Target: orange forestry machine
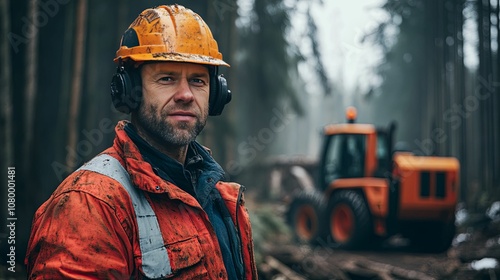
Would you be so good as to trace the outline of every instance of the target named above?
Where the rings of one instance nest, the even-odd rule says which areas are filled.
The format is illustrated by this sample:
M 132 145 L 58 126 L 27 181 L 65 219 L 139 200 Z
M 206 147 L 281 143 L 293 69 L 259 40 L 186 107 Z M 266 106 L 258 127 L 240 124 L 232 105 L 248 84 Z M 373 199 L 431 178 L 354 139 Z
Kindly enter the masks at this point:
M 393 147 L 394 123 L 385 129 L 376 128 L 373 124 L 355 124 L 356 110 L 350 106 L 347 110 L 347 123 L 327 125 L 324 129 L 324 144 L 322 152 L 317 186 L 315 191 L 305 191 L 296 196 L 289 206 L 287 215 L 295 236 L 300 242 L 331 244 L 346 249 L 364 248 L 370 245 L 379 244 L 385 239 L 396 234 L 400 234 L 408 238 L 414 247 L 427 252 L 441 252 L 448 249 L 455 234 L 455 212 L 459 191 L 459 161 L 454 157 L 416 156 L 411 153 L 394 151 Z

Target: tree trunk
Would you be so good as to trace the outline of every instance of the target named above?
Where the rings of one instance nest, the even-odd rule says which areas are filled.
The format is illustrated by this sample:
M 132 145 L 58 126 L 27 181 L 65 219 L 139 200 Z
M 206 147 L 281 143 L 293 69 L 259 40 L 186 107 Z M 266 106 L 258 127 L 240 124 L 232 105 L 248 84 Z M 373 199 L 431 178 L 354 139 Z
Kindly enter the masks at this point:
M 71 71 L 61 71 L 60 75 L 59 106 L 57 114 L 57 120 L 55 120 L 56 132 L 55 142 L 53 143 L 56 152 L 54 156 L 54 161 L 60 162 L 61 164 L 65 163 L 70 156 L 65 148 L 68 143 L 66 138 L 62 135 L 68 135 L 68 125 L 67 125 L 69 113 L 70 94 L 72 86 L 71 81 Z M 75 36 L 74 32 L 75 28 L 74 16 L 76 9 L 76 3 L 70 2 L 67 6 L 67 10 L 64 15 L 63 48 L 63 52 L 60 54 L 62 58 L 62 64 L 68 69 L 72 66 L 73 60 L 73 49 L 72 51 Z M 55 173 L 59 183 L 63 180 L 65 175 L 72 170 L 68 168 L 62 173 Z
M 496 71 L 493 76 L 493 80 L 496 84 L 493 85 L 495 90 L 494 95 L 496 100 L 493 104 L 497 107 L 493 110 L 496 112 L 496 119 L 492 122 L 497 125 L 500 123 L 500 60 L 500 0 L 496 0 L 496 11 L 497 33 L 497 40 L 496 63 Z M 500 148 L 498 144 L 500 141 L 500 131 L 497 127 L 495 130 L 495 139 L 494 141 L 496 149 L 495 157 L 496 161 L 495 170 L 500 170 Z M 495 171 L 495 189 L 500 189 L 500 173 Z
M 491 113 L 491 100 L 487 100 L 492 98 L 490 90 L 488 86 L 488 82 L 491 78 L 491 35 L 490 30 L 491 26 L 490 17 L 490 1 L 482 0 L 477 2 L 478 4 L 478 16 L 479 50 L 479 70 L 478 74 L 479 82 L 479 90 L 481 96 L 489 96 L 489 98 L 481 103 L 479 109 L 481 129 L 481 133 L 484 137 L 481 137 L 481 163 L 482 169 L 480 181 L 482 187 L 486 194 L 490 195 L 492 190 L 491 169 L 493 167 L 491 164 L 491 152 L 490 150 L 492 146 L 491 135 L 491 126 L 492 122 Z
M 237 118 L 236 102 L 232 102 L 232 106 L 229 106 L 228 111 L 226 117 L 227 122 L 227 126 L 231 127 L 226 144 L 226 150 L 229 152 L 226 156 L 223 168 L 229 167 L 228 163 L 236 159 L 236 151 L 237 147 L 235 131 L 236 123 L 235 121 Z M 238 29 L 236 26 L 236 21 L 238 17 L 237 10 L 238 9 L 234 9 L 230 14 L 230 19 L 227 34 L 228 32 L 227 42 L 228 50 L 226 54 L 227 59 L 231 62 L 236 61 L 236 53 L 238 49 Z M 236 79 L 236 74 L 240 66 L 235 64 L 237 63 L 232 63 L 232 67 L 228 69 L 227 78 L 231 83 L 230 90 L 236 94 L 241 92 L 238 87 L 240 85 Z
M 431 143 L 428 148 L 421 151 L 426 155 L 436 154 L 441 152 L 440 143 L 434 143 L 433 138 L 432 131 L 436 129 L 439 124 L 439 119 L 435 116 L 440 112 L 441 104 L 441 97 L 443 94 L 443 67 L 444 63 L 443 50 L 444 46 L 443 37 L 443 10 L 441 1 L 425 1 L 426 16 L 429 21 L 426 25 L 426 42 L 425 47 L 426 57 L 429 58 L 425 64 L 426 72 L 426 77 L 423 82 L 428 86 L 424 91 L 425 95 L 423 99 L 424 104 L 421 115 L 425 118 L 421 125 L 421 131 L 420 135 Z
M 70 107 L 68 122 L 68 146 L 71 151 L 76 151 L 76 156 L 73 158 L 68 156 L 66 160 L 66 165 L 73 170 L 79 162 L 81 157 L 78 152 L 77 146 L 79 126 L 78 120 L 80 111 L 80 104 L 81 98 L 84 63 L 85 48 L 86 38 L 87 0 L 78 0 L 76 23 L 75 54 L 74 53 L 75 59 L 73 67 L 72 84 Z
M 463 30 L 464 16 L 463 18 L 464 1 L 459 1 L 461 2 L 455 5 L 455 25 L 460 36 L 457 36 L 457 43 L 456 48 L 455 63 L 457 70 L 455 73 L 455 91 L 456 99 L 455 97 L 456 104 L 461 104 L 466 99 L 466 86 L 465 82 L 466 78 L 466 71 L 464 61 L 464 51 Z M 460 198 L 461 200 L 465 201 L 466 197 L 466 188 L 468 181 L 467 171 L 469 165 L 467 157 L 467 121 L 464 119 L 458 129 L 457 138 L 458 143 L 456 152 L 461 166 L 460 178 L 459 179 L 461 183 Z
M 497 0 L 495 4 L 496 8 L 492 10 L 492 18 L 496 18 L 496 42 L 497 46 L 496 53 L 492 54 L 493 60 L 491 80 L 492 98 L 491 103 L 493 115 L 492 118 L 493 132 L 492 138 L 493 144 L 492 148 L 493 166 L 493 170 L 500 170 L 500 148 L 498 144 L 500 141 L 500 131 L 497 126 L 500 122 L 500 83 L 500 0 Z M 493 172 L 493 189 L 496 190 L 496 195 L 499 195 L 500 183 L 500 176 L 499 172 Z
M 34 26 L 33 34 L 30 38 L 27 43 L 25 66 L 25 80 L 26 82 L 24 91 L 25 117 L 24 132 L 23 155 L 23 164 L 24 174 L 32 174 L 31 165 L 32 161 L 31 159 L 33 152 L 33 141 L 35 106 L 37 86 L 38 80 L 37 81 L 38 53 L 38 31 Z M 38 11 L 37 0 L 30 0 L 28 6 L 28 17 L 31 22 L 35 22 L 35 18 Z M 29 176 L 27 180 L 28 185 L 31 185 Z
M 13 166 L 13 150 L 12 115 L 12 109 L 13 107 L 11 93 L 12 95 L 11 78 L 12 78 L 11 71 L 10 48 L 8 37 L 10 30 L 10 25 L 9 0 L 0 1 L 0 16 L 2 28 L 0 32 L 0 59 L 1 63 L 0 80 L 0 84 L 1 88 L 0 93 L 1 98 L 0 125 L 0 131 L 2 131 L 0 138 L 0 143 L 4 143 L 2 148 L 0 151 L 0 157 L 2 161 L 0 165 L 1 172 L 7 172 L 7 167 Z M 0 201 L 5 202 L 7 201 L 7 189 L 5 186 L 0 194 Z M 0 218 L 5 221 L 6 217 L 3 210 Z

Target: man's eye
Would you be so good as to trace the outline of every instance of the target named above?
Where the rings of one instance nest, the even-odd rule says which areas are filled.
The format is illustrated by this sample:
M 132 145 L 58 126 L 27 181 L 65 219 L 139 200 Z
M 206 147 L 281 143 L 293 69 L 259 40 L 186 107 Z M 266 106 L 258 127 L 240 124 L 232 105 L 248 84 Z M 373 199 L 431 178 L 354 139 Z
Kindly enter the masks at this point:
M 163 82 L 168 82 L 173 81 L 173 78 L 169 76 L 164 76 L 166 77 L 161 77 L 159 80 Z
M 195 84 L 202 85 L 206 84 L 205 80 L 196 78 L 194 78 L 190 81 Z

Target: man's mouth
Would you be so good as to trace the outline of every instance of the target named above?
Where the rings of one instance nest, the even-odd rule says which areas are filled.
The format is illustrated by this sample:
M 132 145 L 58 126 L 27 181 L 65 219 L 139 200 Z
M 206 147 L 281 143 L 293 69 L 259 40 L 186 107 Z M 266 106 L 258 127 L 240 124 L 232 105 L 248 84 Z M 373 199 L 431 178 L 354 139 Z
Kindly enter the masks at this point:
M 184 111 L 178 110 L 180 111 L 175 111 L 168 114 L 169 117 L 175 119 L 173 120 L 182 121 L 191 121 L 195 119 L 196 118 L 196 114 L 193 113 L 188 111 Z

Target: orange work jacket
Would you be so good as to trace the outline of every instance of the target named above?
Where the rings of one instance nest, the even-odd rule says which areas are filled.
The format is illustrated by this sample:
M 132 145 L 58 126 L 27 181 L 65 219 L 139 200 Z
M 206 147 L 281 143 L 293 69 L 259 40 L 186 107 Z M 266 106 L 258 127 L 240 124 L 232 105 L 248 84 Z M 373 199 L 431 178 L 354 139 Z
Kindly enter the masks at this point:
M 89 170 L 77 170 L 64 180 L 45 203 L 35 213 L 25 261 L 29 279 L 143 279 L 142 260 L 137 222 L 131 199 L 127 191 L 114 179 Z M 103 152 L 117 159 L 128 173 L 133 184 L 143 191 L 145 197 L 156 215 L 170 263 L 172 273 L 166 278 L 187 279 L 227 279 L 225 268 L 217 237 L 207 215 L 194 197 L 171 183 L 163 180 L 155 174 L 150 164 L 143 159 L 138 149 L 123 129 L 126 122 L 119 122 L 115 129 L 116 135 L 113 146 Z M 246 279 L 257 279 L 250 222 L 241 192 L 241 185 L 219 181 L 216 185 L 224 201 L 239 232 Z

